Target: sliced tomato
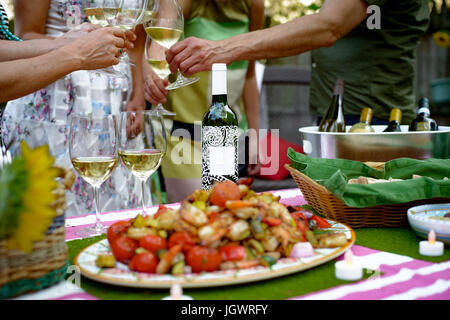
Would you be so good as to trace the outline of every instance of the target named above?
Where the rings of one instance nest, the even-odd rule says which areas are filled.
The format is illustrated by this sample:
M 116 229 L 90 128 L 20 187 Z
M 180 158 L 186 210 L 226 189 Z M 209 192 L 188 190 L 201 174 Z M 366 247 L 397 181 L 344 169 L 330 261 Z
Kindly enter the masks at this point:
M 326 219 L 320 217 L 313 215 L 315 216 L 312 216 L 311 220 L 314 220 L 319 228 L 330 228 L 331 226 Z
M 107 239 L 110 245 L 111 245 L 113 241 L 123 235 L 127 231 L 131 224 L 129 221 L 118 221 L 113 224 L 108 228 L 107 233 Z
M 113 241 L 111 245 L 111 247 L 113 254 L 118 261 L 123 262 L 127 262 L 134 256 L 135 252 L 135 251 L 138 247 L 138 242 L 126 236 L 121 236 Z
M 140 242 L 140 246 L 149 251 L 154 252 L 155 252 L 162 249 L 167 249 L 167 242 L 165 239 L 155 235 L 148 234 L 141 238 Z
M 195 245 L 195 242 L 191 235 L 186 232 L 174 232 L 170 237 L 168 241 L 168 248 L 170 248 L 178 244 L 182 244 L 183 252 L 186 252 Z
M 240 245 L 234 244 L 228 244 L 219 248 L 219 252 L 223 261 L 239 261 L 244 259 L 246 255 L 246 251 L 245 247 Z
M 270 227 L 276 226 L 282 223 L 282 220 L 277 218 L 267 217 L 261 220 L 265 223 Z
M 151 273 L 155 273 L 157 264 L 158 264 L 158 260 L 153 252 L 145 252 L 134 256 L 131 260 L 129 264 L 130 271 L 131 270 L 141 272 Z
M 193 246 L 188 252 L 186 256 L 186 261 L 187 265 L 191 266 L 193 272 L 198 273 L 204 271 L 208 271 L 206 272 L 218 270 L 219 266 L 222 261 L 221 255 L 220 255 L 218 250 L 216 249 L 200 246 Z
M 160 204 L 157 211 L 154 216 L 155 220 L 157 218 L 165 212 L 169 210 L 169 208 L 161 204 Z

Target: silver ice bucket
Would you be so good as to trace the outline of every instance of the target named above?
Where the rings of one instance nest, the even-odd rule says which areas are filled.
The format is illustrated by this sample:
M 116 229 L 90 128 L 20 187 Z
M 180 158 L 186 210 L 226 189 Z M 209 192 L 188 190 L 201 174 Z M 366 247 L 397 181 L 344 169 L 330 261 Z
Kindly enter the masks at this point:
M 417 132 L 408 132 L 408 126 L 401 126 L 402 132 L 381 132 L 387 127 L 382 125 L 380 126 L 373 126 L 375 133 L 338 133 L 318 132 L 317 126 L 299 128 L 303 143 L 303 149 L 306 155 L 318 158 L 327 158 L 331 159 L 340 158 L 359 161 L 384 162 L 397 158 L 407 157 L 421 160 L 431 158 L 436 158 L 445 159 L 450 158 L 450 127 L 440 127 L 439 131 Z M 346 127 L 347 131 L 351 127 Z

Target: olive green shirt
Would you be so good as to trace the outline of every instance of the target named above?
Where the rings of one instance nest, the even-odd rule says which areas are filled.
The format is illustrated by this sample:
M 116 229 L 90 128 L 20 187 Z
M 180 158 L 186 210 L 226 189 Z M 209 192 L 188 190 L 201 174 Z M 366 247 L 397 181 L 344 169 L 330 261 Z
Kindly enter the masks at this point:
M 316 49 L 312 53 L 312 73 L 310 97 L 310 107 L 313 114 L 324 116 L 331 100 L 335 80 L 340 77 L 346 81 L 344 97 L 344 115 L 359 115 L 363 107 L 371 107 L 374 112 L 374 117 L 387 120 L 391 109 L 398 106 L 403 112 L 402 123 L 409 123 L 415 116 L 414 74 L 415 56 L 415 50 L 428 27 L 430 15 L 428 0 L 364 0 L 370 5 L 378 5 L 381 10 L 381 29 L 370 30 L 367 26 L 366 20 L 344 37 L 336 42 L 332 47 Z

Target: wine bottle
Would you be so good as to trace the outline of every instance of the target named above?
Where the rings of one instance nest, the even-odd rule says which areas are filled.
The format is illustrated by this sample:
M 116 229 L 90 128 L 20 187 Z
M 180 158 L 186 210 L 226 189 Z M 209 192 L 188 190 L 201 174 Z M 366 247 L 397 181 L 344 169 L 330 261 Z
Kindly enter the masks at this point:
M 390 113 L 389 123 L 387 127 L 383 132 L 400 132 L 402 131 L 400 126 L 401 122 L 402 113 L 400 109 L 398 108 L 393 108 Z
M 429 102 L 427 98 L 422 98 L 419 102 L 419 107 L 416 118 L 412 120 L 409 127 L 409 131 L 438 131 L 438 126 L 435 120 L 433 120 L 430 116 Z
M 206 190 L 210 188 L 214 182 L 229 180 L 237 183 L 238 177 L 238 122 L 235 114 L 229 106 L 227 100 L 227 69 L 226 64 L 221 63 L 212 65 L 212 104 L 204 116 L 202 122 L 202 187 Z
M 337 79 L 335 83 L 332 99 L 331 103 L 329 107 L 326 116 L 322 120 L 319 125 L 319 132 L 345 132 L 345 122 L 343 108 L 343 97 L 345 85 L 345 81 L 341 79 Z
M 374 130 L 370 125 L 372 120 L 373 112 L 371 108 L 365 107 L 367 108 L 363 108 L 363 109 L 360 116 L 360 122 L 359 122 L 355 124 L 350 128 L 349 132 L 354 133 L 374 132 Z

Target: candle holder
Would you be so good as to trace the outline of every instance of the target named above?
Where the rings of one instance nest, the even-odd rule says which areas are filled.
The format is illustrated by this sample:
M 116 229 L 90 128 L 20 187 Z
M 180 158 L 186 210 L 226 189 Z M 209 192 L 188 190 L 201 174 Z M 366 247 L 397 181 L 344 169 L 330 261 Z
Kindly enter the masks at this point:
M 343 261 L 336 262 L 335 267 L 335 275 L 337 279 L 348 281 L 353 281 L 361 279 L 363 275 L 363 268 L 357 263 L 353 262 L 353 254 L 350 248 L 345 254 Z

